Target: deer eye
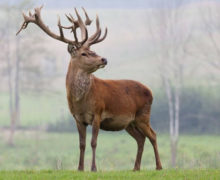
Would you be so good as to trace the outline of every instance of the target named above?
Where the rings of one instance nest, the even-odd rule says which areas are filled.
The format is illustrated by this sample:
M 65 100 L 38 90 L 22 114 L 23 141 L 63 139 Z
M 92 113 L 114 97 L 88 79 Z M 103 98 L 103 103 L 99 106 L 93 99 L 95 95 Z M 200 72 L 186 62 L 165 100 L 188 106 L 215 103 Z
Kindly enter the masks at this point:
M 80 54 L 83 56 L 87 56 L 87 54 L 85 53 Z

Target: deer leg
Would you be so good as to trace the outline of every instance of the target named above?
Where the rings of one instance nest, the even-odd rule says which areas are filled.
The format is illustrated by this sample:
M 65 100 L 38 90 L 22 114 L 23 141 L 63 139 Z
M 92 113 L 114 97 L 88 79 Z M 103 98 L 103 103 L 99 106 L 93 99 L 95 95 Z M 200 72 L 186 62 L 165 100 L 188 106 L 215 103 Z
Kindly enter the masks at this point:
M 162 169 L 162 165 L 161 164 L 159 155 L 158 150 L 157 143 L 156 134 L 154 130 L 150 127 L 151 136 L 149 137 L 150 141 L 153 146 L 156 160 L 156 168 L 157 170 L 161 170 Z
M 134 168 L 133 170 L 135 171 L 140 170 L 141 161 L 144 147 L 145 140 L 145 136 L 137 129 L 138 128 L 132 125 L 129 125 L 126 129 L 127 132 L 136 140 L 138 148 L 137 152 L 136 159 L 135 163 Z
M 78 169 L 79 171 L 83 171 L 84 169 L 84 158 L 86 143 L 86 125 L 77 122 L 77 126 L 79 134 L 79 139 L 80 155 Z
M 156 164 L 156 168 L 157 170 L 161 170 L 162 168 L 162 167 L 159 154 L 158 151 L 156 136 L 156 134 L 150 126 L 148 122 L 147 125 L 145 122 L 141 121 L 142 122 L 138 123 L 138 126 L 141 130 L 149 139 L 153 147 L 155 156 Z
M 92 153 L 92 162 L 91 171 L 97 171 L 95 159 L 96 152 L 97 140 L 98 134 L 100 127 L 100 117 L 96 116 L 95 115 L 92 125 L 92 137 L 91 141 Z

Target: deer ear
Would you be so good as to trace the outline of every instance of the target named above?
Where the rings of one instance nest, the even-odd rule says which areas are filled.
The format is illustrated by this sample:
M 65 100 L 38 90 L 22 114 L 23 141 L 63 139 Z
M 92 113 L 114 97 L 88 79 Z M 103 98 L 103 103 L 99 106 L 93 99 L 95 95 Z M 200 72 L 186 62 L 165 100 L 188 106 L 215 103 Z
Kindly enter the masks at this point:
M 74 56 L 76 55 L 76 50 L 77 50 L 75 46 L 71 44 L 68 44 L 68 45 L 67 49 L 70 54 Z

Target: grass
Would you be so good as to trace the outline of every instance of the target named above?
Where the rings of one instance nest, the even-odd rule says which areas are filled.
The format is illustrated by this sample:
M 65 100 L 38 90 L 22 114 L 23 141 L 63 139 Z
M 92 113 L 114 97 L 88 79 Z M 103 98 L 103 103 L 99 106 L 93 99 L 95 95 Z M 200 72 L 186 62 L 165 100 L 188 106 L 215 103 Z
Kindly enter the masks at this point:
M 69 112 L 67 105 L 67 101 L 66 96 L 64 93 L 55 94 L 55 93 L 48 94 L 50 93 L 44 94 L 37 94 L 31 93 L 33 94 L 21 94 L 21 110 L 20 114 L 21 124 L 23 126 L 38 126 L 53 122 L 55 123 L 62 116 L 68 116 L 66 115 L 70 113 Z M 9 126 L 10 122 L 9 113 L 9 100 L 8 93 L 0 93 L 0 126 Z
M 52 170 L 46 171 L 2 171 L 0 174 L 0 179 L 8 180 L 11 179 L 15 180 L 16 179 L 30 179 L 34 180 L 41 179 L 53 179 L 51 180 L 57 179 L 61 180 L 68 179 L 68 180 L 73 179 L 75 180 L 80 179 L 92 180 L 101 179 L 112 179 L 116 180 L 127 179 L 125 180 L 133 179 L 131 180 L 136 179 L 140 180 L 149 179 L 153 180 L 155 179 L 172 180 L 170 179 L 181 180 L 181 179 L 188 180 L 216 180 L 220 179 L 220 171 L 218 170 L 208 169 L 210 170 L 164 170 L 157 172 L 159 171 L 146 171 L 146 170 L 138 172 L 126 171 L 119 171 L 99 172 L 95 173 L 89 172 L 66 171 L 50 171 Z
M 78 134 L 74 133 L 64 134 L 37 132 L 39 131 L 27 132 L 17 132 L 15 135 L 15 147 L 10 147 L 6 145 L 8 134 L 4 132 L 0 134 L 0 170 L 43 170 L 47 169 L 56 170 L 76 170 L 78 165 L 79 152 L 78 141 Z M 113 132 L 115 133 L 105 132 L 101 131 L 98 140 L 96 157 L 98 170 L 101 171 L 128 170 L 132 170 L 135 159 L 137 146 L 135 141 L 125 132 L 119 133 Z M 183 168 L 184 169 L 202 169 L 211 168 L 216 169 L 220 168 L 220 136 L 187 136 L 181 135 L 178 146 L 177 169 Z M 167 135 L 158 135 L 158 143 L 161 160 L 164 169 L 170 169 L 170 152 L 169 139 Z M 154 170 L 155 168 L 155 163 L 153 149 L 148 140 L 146 141 L 142 161 L 141 169 Z M 88 132 L 87 139 L 87 143 L 85 155 L 85 170 L 90 170 L 92 152 L 91 151 L 90 142 L 91 136 Z

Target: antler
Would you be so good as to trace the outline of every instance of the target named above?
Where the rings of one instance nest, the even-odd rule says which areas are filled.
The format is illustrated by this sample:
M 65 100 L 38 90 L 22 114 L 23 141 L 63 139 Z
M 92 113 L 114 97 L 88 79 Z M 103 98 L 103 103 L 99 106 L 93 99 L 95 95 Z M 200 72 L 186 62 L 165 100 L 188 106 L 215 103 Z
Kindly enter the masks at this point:
M 107 34 L 107 28 L 105 28 L 105 32 L 102 38 L 100 38 L 101 34 L 101 28 L 100 30 L 99 19 L 97 15 L 96 17 L 96 32 L 90 37 L 86 43 L 88 46 L 92 46 L 90 45 L 98 43 L 102 41 L 106 38 Z
M 63 42 L 72 44 L 76 44 L 76 42 L 65 38 L 64 36 L 62 27 L 60 23 L 60 19 L 58 16 L 58 25 L 60 33 L 60 35 L 58 35 L 50 31 L 49 27 L 44 24 L 41 18 L 41 10 L 43 7 L 43 5 L 40 7 L 35 8 L 35 12 L 33 15 L 29 10 L 29 16 L 28 16 L 23 13 L 24 21 L 21 27 L 17 33 L 15 34 L 18 35 L 23 29 L 27 28 L 28 24 L 30 23 L 34 23 L 40 27 L 44 32 L 53 38 L 59 40 Z
M 82 46 L 84 44 L 89 47 L 93 44 L 100 42 L 104 40 L 107 34 L 107 29 L 106 27 L 105 33 L 103 37 L 99 39 L 99 38 L 101 34 L 101 30 L 99 26 L 99 22 L 98 15 L 96 18 L 96 31 L 92 36 L 88 38 L 88 32 L 86 26 L 86 25 L 90 25 L 92 21 L 90 20 L 88 15 L 84 8 L 82 8 L 84 12 L 86 18 L 85 23 L 83 22 L 75 7 L 75 12 L 77 17 L 76 21 L 71 14 L 67 15 L 66 16 L 72 25 L 68 27 L 62 26 L 60 20 L 59 15 L 58 18 L 58 24 L 57 24 L 59 29 L 60 35 L 58 35 L 50 31 L 49 27 L 44 24 L 41 18 L 41 10 L 43 7 L 42 5 L 41 7 L 35 8 L 35 12 L 33 15 L 29 10 L 29 16 L 28 16 L 23 13 L 24 21 L 21 27 L 17 33 L 15 34 L 17 35 L 24 29 L 26 29 L 29 23 L 33 23 L 37 25 L 47 34 L 53 38 L 69 44 L 71 44 L 77 47 L 78 48 Z M 63 31 L 63 29 L 71 29 L 74 35 L 74 37 L 75 41 L 65 38 Z M 78 28 L 80 28 L 81 32 L 82 40 L 80 43 L 78 40 L 76 30 Z
M 105 28 L 105 32 L 103 37 L 101 38 L 100 39 L 101 31 L 99 23 L 99 19 L 97 15 L 96 17 L 96 31 L 93 35 L 88 38 L 88 40 L 85 38 L 88 36 L 86 32 L 87 30 L 86 28 L 84 29 L 85 26 L 81 28 L 82 34 L 82 39 L 86 40 L 87 41 L 83 41 L 88 47 L 94 44 L 98 43 L 102 41 L 106 38 L 107 34 L 107 28 Z M 82 21 L 76 9 L 75 7 L 76 16 L 77 14 L 78 21 L 75 20 L 71 14 L 67 15 L 66 16 L 69 21 L 74 25 L 67 27 L 61 26 L 65 29 L 72 29 L 72 31 L 74 34 L 75 39 L 77 40 L 76 32 L 76 28 L 79 27 L 79 21 L 83 22 Z M 89 17 L 85 9 L 82 7 L 83 10 L 86 18 L 85 23 L 85 25 L 90 25 L 92 21 Z

